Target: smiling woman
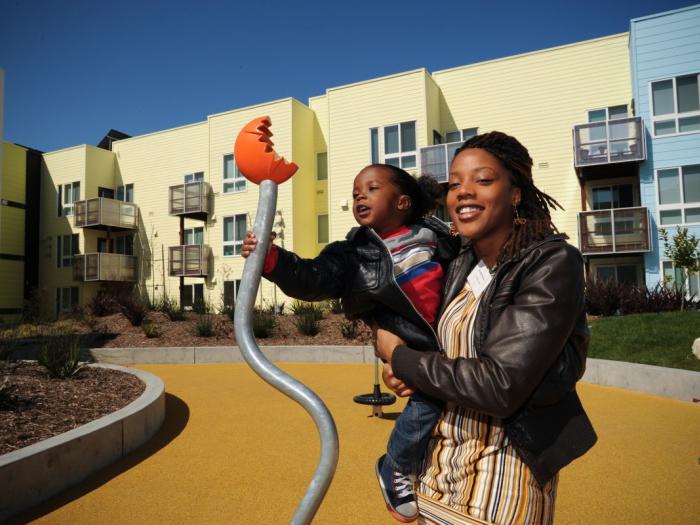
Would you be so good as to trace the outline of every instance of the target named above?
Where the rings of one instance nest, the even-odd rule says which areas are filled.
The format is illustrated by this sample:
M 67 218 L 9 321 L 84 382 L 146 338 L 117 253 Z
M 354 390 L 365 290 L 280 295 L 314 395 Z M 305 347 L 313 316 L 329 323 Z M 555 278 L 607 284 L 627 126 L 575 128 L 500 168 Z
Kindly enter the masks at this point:
M 558 204 L 533 184 L 529 152 L 515 139 L 498 131 L 474 137 L 457 150 L 450 169 L 446 202 L 455 234 L 463 237 L 464 247 L 448 267 L 437 331 L 444 354 L 420 352 L 387 330 L 377 330 L 377 351 L 389 363 L 384 372 L 385 383 L 401 396 L 414 389 L 445 402 L 443 414 L 433 432 L 419 479 L 418 502 L 421 524 L 499 523 L 550 524 L 553 518 L 559 470 L 592 447 L 597 438 L 576 394 L 575 384 L 582 377 L 588 344 L 588 332 L 584 308 L 582 256 L 558 234 L 550 219 L 550 209 Z

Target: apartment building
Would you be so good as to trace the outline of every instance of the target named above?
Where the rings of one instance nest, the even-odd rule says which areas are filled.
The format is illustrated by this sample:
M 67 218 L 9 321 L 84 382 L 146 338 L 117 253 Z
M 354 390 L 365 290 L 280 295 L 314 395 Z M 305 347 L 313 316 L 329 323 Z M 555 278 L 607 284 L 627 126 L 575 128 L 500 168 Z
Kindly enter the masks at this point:
M 554 213 L 554 222 L 584 254 L 589 275 L 651 286 L 672 269 L 659 253 L 657 225 L 697 224 L 698 163 L 698 73 L 700 66 L 698 7 L 632 20 L 630 32 L 436 72 L 420 69 L 332 88 L 304 104 L 294 99 L 284 99 L 209 116 L 202 122 L 134 137 L 112 132 L 97 147 L 82 145 L 43 154 L 41 170 L 39 286 L 54 295 L 57 313 L 87 301 L 102 287 L 135 286 L 154 301 L 167 294 L 188 307 L 200 298 L 217 307 L 234 302 L 244 265 L 240 253 L 244 232 L 253 225 L 259 190 L 238 173 L 232 151 L 236 134 L 250 119 L 269 114 L 277 152 L 300 166 L 298 174 L 280 188 L 274 227 L 281 245 L 311 258 L 329 242 L 342 239 L 354 223 L 351 206 L 352 181 L 361 168 L 374 161 L 395 164 L 414 174 L 426 173 L 445 183 L 452 154 L 465 138 L 496 129 L 517 136 L 528 148 L 534 160 L 534 182 L 565 208 Z M 287 299 L 275 286 L 263 281 L 258 303 L 280 303 Z

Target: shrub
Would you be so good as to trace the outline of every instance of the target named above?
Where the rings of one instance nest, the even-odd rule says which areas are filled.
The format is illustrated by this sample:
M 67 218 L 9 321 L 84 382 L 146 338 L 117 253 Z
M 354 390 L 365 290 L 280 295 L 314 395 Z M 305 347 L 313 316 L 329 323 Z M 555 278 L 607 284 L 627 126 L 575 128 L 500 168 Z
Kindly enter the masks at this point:
M 82 369 L 83 365 L 79 363 L 80 351 L 79 336 L 75 334 L 66 334 L 56 333 L 49 336 L 48 340 L 40 347 L 37 359 L 39 364 L 45 368 L 49 377 L 54 378 L 66 379 L 74 377 Z
M 315 336 L 320 330 L 319 318 L 320 319 L 314 311 L 310 310 L 298 315 L 297 314 L 295 323 L 300 333 L 304 335 Z
M 334 298 L 335 299 L 330 299 L 328 302 L 328 308 L 331 313 L 336 314 L 340 314 L 343 312 L 342 303 L 340 299 Z
M 235 316 L 235 305 L 233 304 L 223 304 L 221 308 L 220 309 L 220 314 L 227 316 L 231 321 L 232 322 L 234 322 Z
M 359 324 L 357 320 L 350 321 L 346 320 L 341 323 L 340 330 L 341 328 L 341 333 L 345 338 L 350 339 L 355 339 L 359 334 Z
M 253 312 L 253 332 L 256 338 L 266 338 L 270 336 L 276 325 L 275 315 L 268 310 L 256 307 Z
M 17 400 L 15 393 L 17 386 L 9 383 L 9 378 L 10 377 L 6 376 L 0 385 L 0 409 L 11 409 L 16 406 Z
M 160 333 L 157 325 L 151 322 L 147 322 L 142 325 L 142 330 L 144 334 L 147 338 L 156 338 L 160 336 Z
M 323 315 L 323 306 L 320 304 L 294 300 L 291 306 L 292 314 L 299 316 L 308 314 L 314 317 L 318 320 L 322 319 Z
M 127 294 L 120 298 L 120 308 L 125 317 L 129 320 L 132 326 L 140 326 L 143 322 L 148 312 L 147 304 L 139 297 L 135 294 Z
M 619 313 L 621 297 L 624 292 L 624 285 L 613 279 L 593 279 L 589 277 L 586 282 L 585 296 L 586 306 L 586 310 L 589 314 L 607 316 Z
M 48 293 L 44 289 L 34 288 L 31 292 L 30 297 L 23 302 L 23 307 L 21 315 L 21 323 L 25 323 L 36 324 L 49 322 L 52 318 L 48 313 L 47 305 L 53 304 L 49 300 Z
M 202 299 L 197 298 L 193 303 L 192 311 L 199 314 L 206 314 L 210 313 L 211 309 L 209 303 Z
M 119 306 L 113 294 L 101 289 L 90 300 L 87 304 L 88 308 L 93 315 L 98 317 L 102 317 L 113 314 L 119 311 Z
M 204 314 L 199 317 L 196 324 L 196 334 L 201 337 L 210 337 L 214 335 L 214 324 L 212 315 L 208 314 Z
M 159 311 L 167 315 L 171 321 L 181 321 L 185 319 L 185 315 L 184 311 L 178 303 L 172 298 L 164 294 L 154 305 L 154 310 Z

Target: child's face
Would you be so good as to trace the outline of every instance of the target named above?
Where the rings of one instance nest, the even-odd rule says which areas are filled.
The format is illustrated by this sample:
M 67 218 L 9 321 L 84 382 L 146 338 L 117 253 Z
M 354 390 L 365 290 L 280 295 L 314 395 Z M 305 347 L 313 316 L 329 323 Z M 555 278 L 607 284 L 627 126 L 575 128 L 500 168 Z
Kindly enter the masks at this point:
M 379 235 L 391 232 L 403 225 L 411 205 L 410 198 L 406 195 L 400 193 L 398 188 L 392 180 L 392 176 L 389 170 L 379 167 L 369 167 L 362 170 L 355 178 L 353 188 L 353 214 L 358 224 L 373 228 Z

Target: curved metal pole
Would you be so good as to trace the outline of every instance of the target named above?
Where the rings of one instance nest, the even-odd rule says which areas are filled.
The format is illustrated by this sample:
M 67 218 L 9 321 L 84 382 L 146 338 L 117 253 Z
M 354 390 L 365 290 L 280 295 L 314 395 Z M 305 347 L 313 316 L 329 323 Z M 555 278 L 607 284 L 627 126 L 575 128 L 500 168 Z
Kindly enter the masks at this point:
M 247 362 L 260 377 L 277 389 L 300 404 L 312 417 L 319 431 L 321 449 L 319 463 L 309 486 L 290 523 L 294 525 L 305 525 L 311 523 L 325 495 L 333 477 L 337 465 L 338 455 L 338 438 L 335 423 L 329 411 L 321 399 L 307 387 L 275 366 L 263 355 L 255 341 L 252 331 L 253 321 L 253 307 L 262 272 L 265 257 L 268 248 L 277 199 L 277 183 L 265 179 L 260 185 L 259 202 L 253 231 L 258 241 L 257 247 L 246 260 L 238 293 L 235 311 L 235 334 L 240 349 Z

